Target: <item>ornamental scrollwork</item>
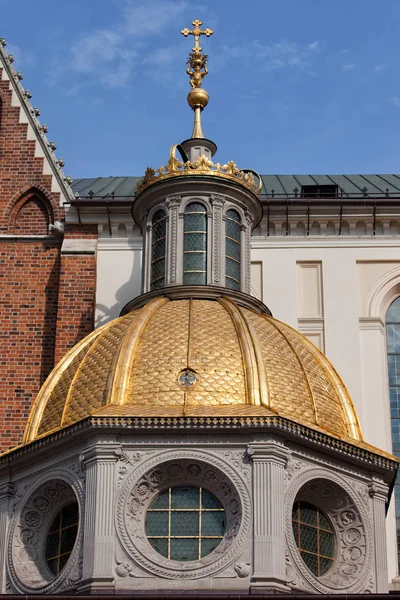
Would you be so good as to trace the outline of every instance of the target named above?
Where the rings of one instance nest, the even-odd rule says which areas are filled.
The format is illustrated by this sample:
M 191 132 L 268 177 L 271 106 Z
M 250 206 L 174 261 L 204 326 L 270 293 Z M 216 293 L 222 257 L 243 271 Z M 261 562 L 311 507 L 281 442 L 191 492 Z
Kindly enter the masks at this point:
M 366 578 L 370 572 L 372 560 L 372 532 L 365 506 L 353 489 L 344 479 L 329 471 L 321 469 L 308 469 L 293 477 L 287 493 L 285 518 L 286 530 L 286 536 L 290 558 L 298 574 L 315 590 L 321 593 L 330 593 L 337 591 L 348 593 L 357 593 L 364 589 Z M 336 538 L 336 559 L 331 569 L 323 576 L 317 578 L 312 574 L 303 561 L 298 550 L 291 528 L 291 514 L 293 505 L 296 500 L 308 502 L 318 507 L 328 516 L 334 527 Z
M 251 504 L 247 486 L 241 476 L 226 462 L 206 452 L 185 450 L 172 450 L 153 457 L 140 465 L 131 473 L 121 491 L 117 503 L 116 525 L 119 538 L 128 559 L 148 572 L 170 579 L 195 579 L 208 576 L 224 569 L 242 555 L 248 544 L 251 522 Z M 162 490 L 179 484 L 203 487 L 215 495 L 225 508 L 227 523 L 226 534 L 214 552 L 199 560 L 188 562 L 181 562 L 167 559 L 155 551 L 146 538 L 144 523 L 147 509 L 158 493 Z
M 54 576 L 47 566 L 44 552 L 46 532 L 58 509 L 67 502 L 78 502 L 81 514 L 83 510 L 83 495 L 81 482 L 77 480 L 67 471 L 60 470 L 41 477 L 25 490 L 11 520 L 7 555 L 11 584 L 19 593 L 30 594 L 34 592 L 51 593 L 57 590 L 66 589 L 74 585 L 81 577 L 82 568 L 81 557 L 81 548 L 83 533 L 83 519 L 80 518 L 79 530 L 73 550 L 66 565 L 58 575 Z

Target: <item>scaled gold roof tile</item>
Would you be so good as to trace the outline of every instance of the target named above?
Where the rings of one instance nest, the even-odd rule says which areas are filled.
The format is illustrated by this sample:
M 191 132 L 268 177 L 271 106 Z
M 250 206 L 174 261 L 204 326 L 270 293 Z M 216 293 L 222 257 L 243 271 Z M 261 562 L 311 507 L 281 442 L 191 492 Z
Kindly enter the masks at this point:
M 249 415 L 279 415 L 343 439 L 362 440 L 358 419 L 350 397 L 342 381 L 326 357 L 303 335 L 277 320 L 237 305 L 230 299 L 178 299 L 156 298 L 143 307 L 109 323 L 82 340 L 57 366 L 43 386 L 33 407 L 25 434 L 24 443 L 95 414 L 111 416 L 169 416 L 220 415 L 237 417 Z M 191 375 L 186 383 L 179 379 L 183 371 Z

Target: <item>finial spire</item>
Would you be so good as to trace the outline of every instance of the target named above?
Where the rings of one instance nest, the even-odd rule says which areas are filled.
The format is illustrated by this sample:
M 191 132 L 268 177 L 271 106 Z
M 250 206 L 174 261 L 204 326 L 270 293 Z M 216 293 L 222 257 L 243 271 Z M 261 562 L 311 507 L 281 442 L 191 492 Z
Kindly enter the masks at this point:
M 209 98 L 208 93 L 201 87 L 204 77 L 209 73 L 206 65 L 208 57 L 206 54 L 202 54 L 202 48 L 200 45 L 200 36 L 204 35 L 208 37 L 214 33 L 210 28 L 201 29 L 202 23 L 199 19 L 192 22 L 193 29 L 184 28 L 181 32 L 183 36 L 194 35 L 194 45 L 189 55 L 187 62 L 188 67 L 186 71 L 189 76 L 191 88 L 187 98 L 189 105 L 194 110 L 194 125 L 192 134 L 192 138 L 204 138 L 201 123 L 201 111 L 207 106 Z

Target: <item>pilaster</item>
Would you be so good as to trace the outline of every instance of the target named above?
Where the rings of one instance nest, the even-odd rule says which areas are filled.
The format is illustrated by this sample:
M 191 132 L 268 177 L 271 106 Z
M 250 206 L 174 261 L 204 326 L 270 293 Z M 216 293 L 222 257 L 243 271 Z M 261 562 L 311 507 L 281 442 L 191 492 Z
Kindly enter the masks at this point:
M 284 512 L 284 481 L 285 469 L 289 456 L 289 452 L 280 439 L 275 438 L 263 443 L 253 443 L 249 445 L 247 452 L 253 463 L 254 540 L 253 544 L 253 573 L 251 588 L 251 593 L 289 593 L 290 589 L 287 585 L 287 580 L 285 570 L 285 535 Z
M 242 291 L 248 294 L 252 293 L 251 292 L 251 229 L 254 218 L 250 211 L 246 211 L 245 220 L 245 227 L 242 236 L 241 242 L 244 247 L 245 251 L 245 258 L 243 262 L 242 282 Z M 243 242 L 243 236 L 244 238 L 244 245 Z
M 115 451 L 121 447 L 117 444 L 107 444 L 107 446 L 99 445 L 91 446 L 83 452 L 81 458 L 86 467 L 86 495 L 83 563 L 83 583 L 79 593 L 106 594 L 113 590 L 115 586 L 113 568 L 115 552 L 114 510 L 116 485 L 115 476 L 115 465 L 117 458 Z
M 181 196 L 179 195 L 167 197 L 166 202 L 169 213 L 169 225 L 168 238 L 169 242 L 167 246 L 168 250 L 167 263 L 168 267 L 167 274 L 167 281 L 169 285 L 173 285 L 177 284 L 177 266 L 178 244 L 178 221 L 179 209 L 181 201 Z
M 151 265 L 151 251 L 152 229 L 152 223 L 148 222 L 145 229 L 143 237 L 143 256 L 142 279 L 142 288 L 145 293 L 150 291 Z
M 10 509 L 11 500 L 14 495 L 16 490 L 14 485 L 11 483 L 6 483 L 0 486 L 0 593 L 5 594 L 6 592 L 6 572 L 5 561 L 7 548 L 8 534 L 8 530 L 11 508 Z
M 382 482 L 374 481 L 369 484 L 369 494 L 372 499 L 373 509 L 373 517 L 374 539 L 375 546 L 374 551 L 375 561 L 376 593 L 388 593 L 388 576 L 386 534 L 386 505 L 388 494 L 388 486 Z
M 223 213 L 223 207 L 225 203 L 225 199 L 222 195 L 214 194 L 211 197 L 211 201 L 213 214 L 212 225 L 213 230 L 212 265 L 212 283 L 218 285 L 224 286 L 225 284 L 223 280 L 223 265 L 222 247 Z

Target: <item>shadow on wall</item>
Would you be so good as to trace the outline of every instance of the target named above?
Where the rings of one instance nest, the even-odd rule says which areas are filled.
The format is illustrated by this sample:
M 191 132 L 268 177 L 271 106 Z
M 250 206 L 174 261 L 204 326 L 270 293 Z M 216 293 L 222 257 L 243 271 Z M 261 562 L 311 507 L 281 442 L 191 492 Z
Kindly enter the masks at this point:
M 113 319 L 118 318 L 122 309 L 128 302 L 141 294 L 142 288 L 142 267 L 142 251 L 132 251 L 133 255 L 132 266 L 131 272 L 128 280 L 115 291 L 115 303 L 110 306 L 100 303 L 96 303 L 95 322 L 95 328 L 97 328 Z M 117 255 L 119 253 L 113 253 Z
M 58 253 L 51 271 L 48 278 L 45 289 L 45 304 L 43 330 L 42 345 L 43 350 L 42 357 L 40 375 L 40 386 L 42 385 L 54 366 L 55 354 L 57 315 L 59 287 L 60 275 L 60 247 Z

